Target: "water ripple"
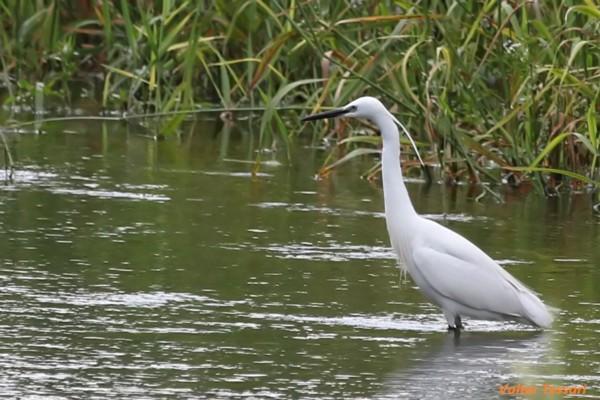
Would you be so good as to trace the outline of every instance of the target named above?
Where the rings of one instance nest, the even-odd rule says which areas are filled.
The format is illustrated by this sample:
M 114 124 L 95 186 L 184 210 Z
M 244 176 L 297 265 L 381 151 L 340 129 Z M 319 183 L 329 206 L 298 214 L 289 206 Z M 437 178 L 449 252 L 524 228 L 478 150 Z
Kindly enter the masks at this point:
M 110 190 L 73 189 L 65 188 L 55 188 L 50 190 L 53 194 L 62 194 L 80 196 L 96 197 L 106 199 L 114 198 L 115 199 L 125 199 L 142 200 L 163 202 L 171 199 L 164 195 L 144 193 L 139 193 L 125 192 Z
M 318 206 L 302 203 L 268 202 L 262 202 L 258 203 L 250 204 L 250 206 L 267 209 L 282 208 L 291 212 L 313 212 L 336 216 L 369 216 L 377 218 L 385 218 L 385 213 L 360 210 L 341 209 L 322 206 Z M 461 222 L 484 221 L 490 220 L 489 218 L 482 216 L 474 216 L 462 213 L 458 214 L 422 214 L 421 216 L 428 219 L 439 221 L 456 221 Z

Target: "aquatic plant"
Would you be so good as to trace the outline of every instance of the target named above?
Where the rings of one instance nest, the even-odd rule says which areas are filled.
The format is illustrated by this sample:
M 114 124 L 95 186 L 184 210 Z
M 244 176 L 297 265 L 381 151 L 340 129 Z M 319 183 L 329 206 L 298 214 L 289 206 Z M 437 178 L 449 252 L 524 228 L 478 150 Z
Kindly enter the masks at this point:
M 441 165 L 446 181 L 502 181 L 515 185 L 528 180 L 550 195 L 566 185 L 578 190 L 597 183 L 599 142 L 597 123 L 600 81 L 600 7 L 590 0 L 553 2 L 523 1 L 421 1 L 332 2 L 320 0 L 263 2 L 254 0 L 178 1 L 129 0 L 109 1 L 73 0 L 43 0 L 31 2 L 0 0 L 0 85 L 4 90 L 3 103 L 37 110 L 51 102 L 69 102 L 78 95 L 98 99 L 107 114 L 125 117 L 143 115 L 162 118 L 156 137 L 166 137 L 176 132 L 187 113 L 218 107 L 230 109 L 263 109 L 258 147 L 268 147 L 274 142 L 287 143 L 299 134 L 297 116 L 307 109 L 344 104 L 365 93 L 381 97 L 416 136 L 429 165 Z M 364 136 L 365 129 L 350 129 L 344 123 L 331 130 L 312 130 L 315 143 L 325 139 L 346 151 L 344 161 L 376 151 L 377 142 Z

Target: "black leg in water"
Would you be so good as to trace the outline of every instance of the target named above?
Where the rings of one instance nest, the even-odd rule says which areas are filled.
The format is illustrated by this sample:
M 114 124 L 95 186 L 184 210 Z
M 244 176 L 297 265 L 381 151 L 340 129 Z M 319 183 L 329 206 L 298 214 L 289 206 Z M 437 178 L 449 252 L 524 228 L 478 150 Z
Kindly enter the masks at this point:
M 464 330 L 464 327 L 461 320 L 460 315 L 457 314 L 455 318 L 455 324 L 456 328 L 460 330 Z
M 460 332 L 460 330 L 464 330 L 464 325 L 463 327 L 461 319 L 459 315 L 456 315 L 455 318 L 455 325 L 453 326 L 448 325 L 448 330 L 451 331 L 449 330 Z

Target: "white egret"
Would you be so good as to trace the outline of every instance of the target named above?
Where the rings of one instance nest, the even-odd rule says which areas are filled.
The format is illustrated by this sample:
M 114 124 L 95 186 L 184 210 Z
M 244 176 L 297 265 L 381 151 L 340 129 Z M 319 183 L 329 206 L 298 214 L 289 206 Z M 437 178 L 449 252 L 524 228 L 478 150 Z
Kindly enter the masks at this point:
M 383 142 L 382 159 L 383 186 L 386 223 L 392 246 L 398 257 L 401 267 L 410 274 L 413 280 L 428 299 L 442 309 L 450 329 L 462 330 L 461 316 L 477 319 L 502 321 L 511 320 L 541 328 L 548 328 L 554 319 L 544 304 L 532 291 L 502 268 L 484 252 L 464 237 L 437 223 L 419 216 L 413 207 L 403 180 L 400 162 L 400 137 L 397 125 L 408 133 L 402 125 L 383 105 L 380 101 L 372 97 L 362 97 L 341 108 L 305 117 L 305 121 L 342 116 L 368 119 L 375 123 L 380 130 Z

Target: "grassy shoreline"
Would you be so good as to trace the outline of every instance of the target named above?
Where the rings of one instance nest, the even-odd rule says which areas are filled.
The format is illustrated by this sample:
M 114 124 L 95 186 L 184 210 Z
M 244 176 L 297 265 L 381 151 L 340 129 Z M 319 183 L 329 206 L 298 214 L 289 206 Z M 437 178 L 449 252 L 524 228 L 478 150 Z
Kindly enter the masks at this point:
M 186 112 L 212 107 L 264 109 L 259 141 L 266 144 L 276 139 L 288 142 L 299 132 L 298 114 L 283 110 L 291 105 L 308 110 L 322 106 L 341 105 L 363 94 L 375 95 L 391 106 L 421 144 L 430 164 L 441 164 L 446 180 L 498 181 L 489 168 L 502 169 L 506 181 L 515 185 L 529 179 L 543 192 L 550 193 L 565 187 L 577 189 L 598 185 L 600 140 L 596 122 L 600 109 L 600 7 L 590 0 L 556 2 L 442 1 L 416 2 L 396 1 L 362 2 L 294 1 L 136 1 L 48 0 L 38 1 L 0 0 L 0 87 L 6 94 L 4 107 L 27 106 L 36 111 L 48 101 L 70 103 L 83 96 L 95 100 L 103 112 L 125 112 L 129 115 L 165 114 L 162 130 L 165 136 L 175 133 Z M 351 154 L 353 149 L 378 146 L 371 138 L 360 135 L 361 130 L 335 124 L 337 143 Z M 321 128 L 314 132 L 318 140 L 332 132 Z M 69 84 L 75 80 L 82 82 L 75 92 Z

